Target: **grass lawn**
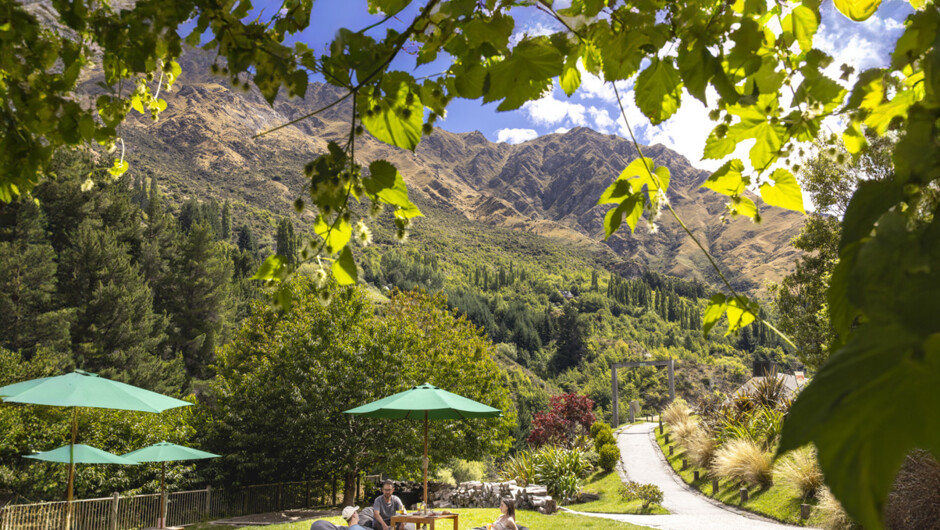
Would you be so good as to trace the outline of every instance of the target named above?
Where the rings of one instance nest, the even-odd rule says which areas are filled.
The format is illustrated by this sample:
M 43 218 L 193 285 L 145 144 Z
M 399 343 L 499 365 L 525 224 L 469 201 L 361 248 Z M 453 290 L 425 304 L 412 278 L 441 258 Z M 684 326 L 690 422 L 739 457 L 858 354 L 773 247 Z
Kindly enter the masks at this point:
M 648 528 L 635 525 L 605 519 L 562 513 L 558 513 L 554 515 L 545 515 L 529 511 L 517 511 L 517 523 L 526 526 L 532 530 L 567 530 L 571 529 L 598 530 L 604 529 L 619 530 L 642 530 Z M 460 514 L 460 529 L 468 529 L 485 525 L 495 520 L 499 513 L 499 509 L 454 509 L 450 511 Z M 251 527 L 240 527 L 239 530 L 308 530 L 313 521 L 303 521 L 297 523 L 278 525 Z M 188 526 L 188 530 L 234 530 L 234 527 L 207 525 Z M 436 527 L 445 530 L 451 530 L 451 522 L 444 522 Z M 344 524 L 340 517 L 326 519 L 337 524 Z
M 608 472 L 600 471 L 588 477 L 584 488 L 584 492 L 595 493 L 601 496 L 600 500 L 565 506 L 568 508 L 581 512 L 608 513 L 633 514 L 668 514 L 668 510 L 658 506 L 651 507 L 648 511 L 643 511 L 641 501 L 623 501 L 618 491 L 622 483 L 617 471 Z
M 673 456 L 668 456 L 668 448 L 665 444 L 665 439 L 657 426 L 655 430 L 657 442 L 667 460 L 678 475 L 688 484 L 711 497 L 730 505 L 787 523 L 797 525 L 819 525 L 822 519 L 814 509 L 809 520 L 800 520 L 800 505 L 804 502 L 797 490 L 788 485 L 776 484 L 765 490 L 754 488 L 748 488 L 748 501 L 742 504 L 740 500 L 740 490 L 742 486 L 738 483 L 723 479 L 719 480 L 719 490 L 717 495 L 712 495 L 712 481 L 705 470 L 699 469 L 700 478 L 696 481 L 691 463 L 685 471 L 681 471 L 684 450 L 674 443 L 674 438 L 669 441 L 675 447 Z M 814 498 L 805 502 L 812 505 L 817 504 Z M 669 434 L 669 428 L 665 426 L 665 433 Z

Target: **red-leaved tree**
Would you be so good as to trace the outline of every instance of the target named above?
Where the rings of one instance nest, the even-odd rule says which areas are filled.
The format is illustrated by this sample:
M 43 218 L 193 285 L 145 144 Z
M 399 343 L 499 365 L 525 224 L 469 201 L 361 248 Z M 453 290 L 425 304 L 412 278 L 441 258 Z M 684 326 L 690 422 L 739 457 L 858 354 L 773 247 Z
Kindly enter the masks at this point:
M 549 411 L 536 413 L 533 422 L 532 429 L 527 441 L 531 446 L 554 445 L 572 447 L 578 436 L 589 434 L 591 425 L 595 422 L 595 416 L 592 411 L 593 402 L 589 397 L 575 393 L 552 396 L 550 400 Z

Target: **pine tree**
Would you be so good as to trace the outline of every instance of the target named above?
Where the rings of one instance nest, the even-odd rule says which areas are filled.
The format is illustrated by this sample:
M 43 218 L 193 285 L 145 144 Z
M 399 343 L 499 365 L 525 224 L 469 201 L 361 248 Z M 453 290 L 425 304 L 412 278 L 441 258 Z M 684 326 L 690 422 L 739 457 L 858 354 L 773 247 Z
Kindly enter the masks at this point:
M 221 231 L 220 236 L 222 240 L 227 242 L 231 240 L 232 233 L 231 210 L 230 202 L 227 199 L 223 204 L 221 216 Z
M 175 219 L 164 210 L 162 194 L 155 178 L 151 182 L 144 224 L 140 261 L 141 271 L 151 287 L 154 297 L 154 308 L 159 313 L 171 311 L 176 278 L 172 270 L 178 246 L 180 231 Z
M 67 306 L 74 308 L 71 340 L 76 363 L 80 368 L 100 373 L 108 377 L 160 391 L 178 392 L 182 382 L 181 373 L 172 369 L 172 363 L 167 364 L 156 354 L 163 339 L 166 322 L 165 316 L 154 314 L 152 294 L 138 267 L 131 259 L 127 246 L 119 242 L 109 229 L 96 226 L 96 220 L 90 218 L 83 221 L 76 231 L 72 246 L 63 253 L 61 271 L 62 287 L 60 291 Z
M 297 262 L 297 239 L 295 236 L 292 222 L 286 218 L 282 218 L 279 222 L 277 227 L 276 244 L 276 253 L 285 257 L 290 265 Z
M 200 221 L 202 212 L 199 203 L 194 198 L 190 198 L 182 205 L 179 216 L 179 223 L 182 230 L 187 233 L 191 230 L 192 226 Z
M 226 251 L 224 243 L 214 241 L 214 234 L 208 223 L 197 223 L 181 241 L 173 268 L 176 288 L 171 306 L 172 331 L 170 341 L 176 351 L 182 353 L 188 373 L 195 378 L 202 379 L 209 377 L 208 365 L 213 362 L 215 349 L 226 341 L 231 328 L 234 309 L 231 294 L 232 270 L 232 260 Z
M 56 290 L 56 267 L 55 252 L 46 234 L 43 212 L 33 203 L 24 201 L 18 204 L 0 206 L 0 317 L 0 347 L 20 352 L 28 361 L 39 347 L 47 347 L 66 352 L 69 345 L 68 310 L 57 310 L 54 297 Z
M 257 256 L 259 250 L 258 243 L 250 227 L 246 225 L 240 225 L 236 231 L 236 242 L 239 249 L 251 253 L 252 256 Z

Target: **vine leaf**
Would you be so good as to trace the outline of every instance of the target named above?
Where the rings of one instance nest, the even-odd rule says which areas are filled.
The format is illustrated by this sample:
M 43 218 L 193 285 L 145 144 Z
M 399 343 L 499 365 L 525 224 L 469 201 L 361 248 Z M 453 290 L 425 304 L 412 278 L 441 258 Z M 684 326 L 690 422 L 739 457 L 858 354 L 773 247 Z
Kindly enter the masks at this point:
M 360 117 L 363 125 L 376 139 L 394 146 L 414 151 L 420 141 L 422 133 L 424 107 L 417 92 L 413 91 L 406 79 L 411 77 L 399 72 L 387 74 L 383 81 L 386 97 L 363 96 L 360 100 Z
M 564 58 L 557 48 L 545 37 L 538 38 L 525 40 L 514 48 L 511 56 L 497 63 L 490 68 L 488 74 L 488 90 L 484 90 L 484 103 L 503 100 L 497 108 L 500 112 L 520 108 L 526 101 L 538 99 L 552 84 L 552 79 L 562 73 Z
M 565 65 L 563 72 L 559 79 L 559 83 L 561 87 L 568 96 L 572 96 L 579 87 L 581 83 L 581 77 L 580 72 L 577 66 L 578 59 L 577 55 L 569 58 Z
M 727 314 L 728 326 L 725 336 L 735 332 L 755 321 L 756 305 L 745 297 L 727 297 L 720 292 L 711 297 L 703 315 L 703 334 L 707 338 L 709 333 L 723 316 Z
M 334 261 L 331 268 L 333 276 L 339 285 L 352 285 L 356 283 L 358 278 L 358 273 L 355 261 L 353 257 L 349 245 L 343 248 L 338 259 Z
M 632 233 L 634 232 L 639 219 L 642 214 L 645 198 L 641 192 L 630 194 L 619 206 L 608 211 L 604 218 L 605 234 L 605 241 L 618 230 L 625 215 Z
M 725 163 L 709 177 L 700 187 L 707 188 L 724 195 L 733 196 L 738 195 L 744 192 L 746 185 L 743 175 L 744 167 L 743 162 L 738 159 L 732 159 Z
M 897 473 L 907 453 L 915 447 L 932 448 L 935 455 L 940 453 L 940 393 L 940 337 L 936 335 L 921 343 L 901 325 L 882 326 L 870 324 L 858 328 L 850 342 L 831 357 L 796 400 L 784 425 L 778 455 L 811 442 L 816 442 L 819 460 L 829 486 L 849 513 L 867 528 L 875 529 L 884 527 L 880 515 Z M 897 403 L 919 403 L 917 408 L 891 407 Z
M 370 14 L 375 14 L 381 12 L 387 15 L 394 15 L 399 12 L 410 4 L 410 0 L 368 0 L 368 10 Z
M 314 230 L 317 235 L 323 239 L 326 251 L 330 254 L 334 254 L 347 246 L 352 234 L 352 226 L 346 218 L 341 216 L 335 221 L 332 227 L 326 222 L 322 215 L 318 215 L 314 223 Z
M 250 279 L 254 280 L 273 281 L 280 281 L 286 276 L 287 270 L 287 257 L 275 254 L 267 258 L 262 264 L 254 275 Z
M 678 110 L 681 98 L 682 82 L 671 58 L 667 59 L 655 59 L 652 64 L 642 71 L 637 78 L 635 92 L 635 98 L 637 106 L 651 121 L 652 125 L 657 125 L 670 117 Z
M 747 326 L 755 320 L 754 314 L 756 310 L 745 297 L 739 297 L 733 298 L 728 298 L 726 306 L 726 312 L 728 320 L 728 329 L 725 334 L 726 336 L 736 332 L 742 328 Z
M 765 203 L 770 205 L 805 213 L 802 194 L 799 184 L 791 172 L 782 168 L 776 169 L 770 178 L 775 184 L 772 186 L 766 182 L 760 186 L 761 196 Z
M 409 210 L 419 210 L 417 215 L 421 215 L 419 209 L 409 200 L 407 187 L 402 176 L 395 166 L 384 160 L 378 160 L 370 163 L 370 178 L 363 179 L 363 186 L 368 194 L 392 206 Z
M 814 10 L 804 5 L 799 5 L 793 9 L 791 13 L 784 18 L 782 24 L 783 31 L 792 34 L 803 52 L 807 52 L 812 48 L 813 42 L 813 38 L 818 29 L 819 21 L 817 14 Z
M 718 322 L 724 313 L 727 307 L 725 294 L 718 293 L 712 296 L 707 306 L 703 315 L 703 335 L 707 338 L 709 333 Z
M 866 20 L 873 15 L 880 5 L 881 0 L 834 0 L 835 6 L 841 13 L 854 21 L 858 22 Z

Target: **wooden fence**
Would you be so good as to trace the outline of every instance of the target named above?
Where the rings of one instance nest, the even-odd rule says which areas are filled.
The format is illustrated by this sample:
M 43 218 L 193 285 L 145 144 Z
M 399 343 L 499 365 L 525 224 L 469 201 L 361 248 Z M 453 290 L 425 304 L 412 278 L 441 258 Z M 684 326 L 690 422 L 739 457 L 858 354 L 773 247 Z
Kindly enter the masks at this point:
M 336 491 L 325 481 L 305 481 L 249 486 L 242 489 L 211 489 L 167 493 L 166 514 L 166 526 L 177 526 L 224 518 L 267 512 L 336 504 Z M 73 528 L 80 530 L 128 530 L 156 526 L 160 504 L 160 494 L 122 496 L 116 493 L 111 497 L 73 501 Z M 56 530 L 64 526 L 67 502 L 59 501 L 33 504 L 8 505 L 0 508 L 0 530 Z

